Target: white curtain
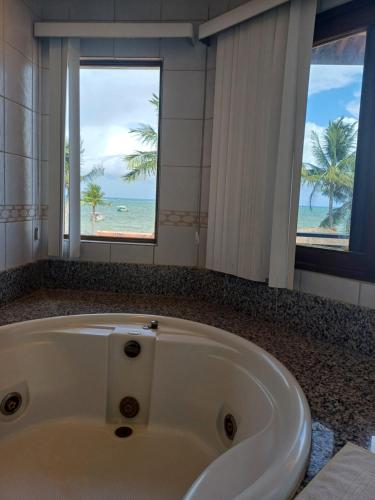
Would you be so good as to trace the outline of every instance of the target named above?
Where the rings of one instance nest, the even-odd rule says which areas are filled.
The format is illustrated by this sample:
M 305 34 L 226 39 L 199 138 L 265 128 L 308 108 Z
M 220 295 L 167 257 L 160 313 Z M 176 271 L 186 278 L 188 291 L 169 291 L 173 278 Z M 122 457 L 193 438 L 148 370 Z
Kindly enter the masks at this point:
M 71 258 L 78 258 L 80 254 L 80 148 L 79 91 L 80 39 L 69 39 L 51 38 L 49 42 L 49 80 L 50 126 L 44 139 L 48 141 L 49 178 L 48 243 L 48 256 L 53 257 L 61 257 L 65 254 Z M 64 253 L 64 188 L 65 146 L 66 131 L 68 131 L 70 150 L 70 163 L 69 224 L 69 235 L 67 251 Z M 67 95 L 69 95 L 68 108 L 69 122 L 66 128 Z M 69 92 L 66 91 L 69 85 Z
M 219 271 L 257 281 L 268 282 L 270 286 L 292 288 L 293 282 L 296 223 L 309 69 L 317 0 L 292 0 L 279 7 L 275 8 L 218 35 L 210 191 L 207 254 L 207 267 Z

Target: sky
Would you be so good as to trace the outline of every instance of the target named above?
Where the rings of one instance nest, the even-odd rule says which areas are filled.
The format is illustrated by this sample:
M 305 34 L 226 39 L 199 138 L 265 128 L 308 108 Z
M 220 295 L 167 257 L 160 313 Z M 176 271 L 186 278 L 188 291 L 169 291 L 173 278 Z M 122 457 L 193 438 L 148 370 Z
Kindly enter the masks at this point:
M 153 93 L 159 96 L 159 69 L 152 68 L 89 68 L 81 67 L 80 79 L 81 119 L 81 138 L 83 142 L 84 152 L 82 156 L 82 173 L 88 172 L 94 165 L 103 165 L 106 173 L 95 181 L 100 184 L 106 197 L 125 198 L 156 199 L 156 181 L 155 177 L 131 183 L 125 183 L 121 178 L 127 171 L 123 157 L 128 154 L 140 149 L 149 149 L 128 132 L 140 123 L 150 124 L 157 129 L 158 123 L 158 118 L 154 108 L 149 101 Z
M 311 132 L 314 131 L 321 137 L 329 122 L 339 117 L 345 117 L 346 121 L 354 122 L 358 120 L 363 68 L 361 65 L 321 65 L 313 64 L 310 69 L 310 74 L 308 98 L 306 117 L 305 135 L 303 157 L 303 162 L 315 164 L 311 146 Z M 300 195 L 300 205 L 308 206 L 311 189 L 310 187 L 302 185 Z M 325 207 L 328 206 L 328 200 L 319 194 L 316 194 L 313 199 L 312 205 Z
M 155 177 L 127 184 L 120 179 L 126 172 L 126 164 L 123 159 L 124 155 L 132 153 L 138 149 L 147 149 L 128 131 L 142 121 L 157 128 L 158 119 L 153 106 L 148 102 L 153 93 L 159 95 L 159 69 L 152 68 L 85 68 L 81 67 L 81 137 L 84 149 L 82 171 L 86 172 L 99 163 L 105 167 L 105 175 L 97 179 L 107 197 L 156 199 L 156 181 Z M 303 162 L 314 163 L 310 140 L 313 129 L 321 137 L 329 121 L 343 116 L 349 121 L 356 121 L 358 118 L 363 66 L 359 65 L 342 65 L 313 64 L 310 69 L 310 74 L 303 158 Z M 311 189 L 307 186 L 301 186 L 300 205 L 308 206 Z M 313 200 L 313 206 L 327 206 L 328 202 L 322 195 L 316 194 Z

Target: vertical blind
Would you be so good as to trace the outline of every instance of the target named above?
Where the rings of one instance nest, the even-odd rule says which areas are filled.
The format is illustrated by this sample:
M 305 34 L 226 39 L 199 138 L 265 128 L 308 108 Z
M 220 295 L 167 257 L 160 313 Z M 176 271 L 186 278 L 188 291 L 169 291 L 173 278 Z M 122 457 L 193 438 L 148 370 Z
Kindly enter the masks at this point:
M 257 281 L 269 281 L 270 286 L 292 288 L 297 210 L 309 68 L 317 0 L 291 0 L 291 1 L 230 29 L 218 35 L 210 190 L 207 254 L 207 267 L 219 271 Z
M 49 100 L 50 104 L 49 151 L 49 192 L 48 231 L 48 256 L 53 257 L 62 257 L 64 253 L 64 209 L 65 185 L 64 181 L 65 169 L 65 146 L 66 132 L 68 132 L 69 144 L 69 235 L 67 253 L 70 258 L 78 258 L 80 254 L 80 137 L 79 114 L 79 83 L 80 39 L 52 38 L 49 40 L 50 90 Z M 68 104 L 68 112 L 69 120 L 66 124 L 67 93 L 69 97 Z

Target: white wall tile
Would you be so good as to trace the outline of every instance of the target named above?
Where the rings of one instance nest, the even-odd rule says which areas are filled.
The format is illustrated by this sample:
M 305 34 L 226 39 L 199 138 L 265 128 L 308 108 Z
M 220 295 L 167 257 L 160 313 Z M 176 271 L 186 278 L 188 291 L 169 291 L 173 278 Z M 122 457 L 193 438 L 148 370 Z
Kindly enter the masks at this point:
M 5 120 L 5 109 L 4 98 L 0 96 L 0 151 L 4 151 L 5 145 L 5 130 L 4 126 Z
M 49 139 L 49 127 L 50 119 L 48 115 L 43 115 L 40 117 L 41 123 L 41 132 L 42 138 L 40 155 L 42 160 L 44 161 L 48 161 L 49 155 L 49 147 L 48 143 Z
M 81 242 L 81 261 L 87 261 L 108 262 L 110 259 L 110 243 L 88 242 Z
M 37 64 L 33 64 L 32 69 L 32 110 L 35 111 L 39 111 L 40 95 L 40 93 L 41 69 Z
M 154 246 L 150 245 L 114 243 L 111 246 L 111 262 L 118 263 L 127 263 L 148 264 L 152 264 L 153 260 Z
M 201 188 L 201 212 L 208 213 L 209 202 L 210 180 L 210 175 L 211 171 L 210 167 L 204 167 L 203 169 L 202 167 Z
M 217 16 L 221 15 L 229 10 L 229 0 L 209 0 L 209 18 L 217 17 Z
M 48 205 L 49 201 L 48 194 L 48 162 L 46 161 L 41 161 L 40 165 L 40 169 L 41 197 L 41 204 L 46 205 Z
M 9 45 L 5 43 L 5 97 L 31 109 L 32 108 L 33 90 L 33 70 L 31 61 L 23 55 L 17 50 L 13 48 Z
M 207 71 L 206 89 L 205 110 L 205 118 L 207 119 L 211 119 L 213 118 L 214 110 L 214 104 L 215 82 L 215 69 L 212 69 Z
M 5 225 L 4 223 L 0 223 L 0 271 L 1 271 L 5 269 L 5 256 L 6 252 L 5 247 Z
M 48 256 L 48 221 L 46 220 L 42 220 L 41 223 L 40 239 L 39 256 L 40 259 L 46 259 Z
M 217 43 L 216 39 L 212 39 L 214 40 L 211 40 L 209 45 L 207 48 L 207 68 L 208 70 L 215 69 L 216 67 L 216 59 L 217 47 Z
M 202 43 L 198 41 L 193 45 L 190 40 L 184 39 L 161 39 L 161 57 L 163 57 L 165 70 L 205 70 L 206 58 L 206 46 Z
M 145 58 L 158 58 L 160 54 L 160 43 L 159 39 L 127 39 L 116 39 L 114 43 L 115 57 L 132 58 L 138 57 Z
M 375 284 L 369 283 L 361 283 L 360 286 L 359 304 L 360 306 L 375 309 Z
M 5 157 L 5 204 L 32 204 L 33 200 L 33 176 L 32 159 L 6 154 Z
M 5 150 L 6 152 L 28 157 L 32 157 L 32 111 L 27 109 L 24 107 L 7 100 L 5 102 Z
M 40 112 L 45 115 L 49 114 L 50 112 L 50 86 L 49 69 L 45 68 L 44 67 L 41 71 L 41 83 L 42 91 L 41 106 L 41 110 Z
M 44 0 L 42 6 L 42 19 L 45 20 L 57 21 L 66 20 L 69 18 L 69 14 L 70 0 Z
M 303 292 L 353 304 L 358 304 L 359 298 L 359 289 L 360 283 L 357 281 L 324 274 L 305 271 L 301 271 L 300 286 L 300 291 Z
M 160 210 L 171 210 L 198 211 L 199 201 L 200 177 L 200 167 L 176 167 L 162 166 L 160 174 L 160 193 L 159 206 Z
M 198 266 L 202 268 L 206 268 L 206 257 L 207 237 L 207 229 L 205 228 L 201 228 L 199 234 L 199 238 L 198 259 Z
M 203 118 L 204 89 L 205 75 L 204 71 L 165 71 L 163 77 L 163 89 L 162 116 L 165 118 L 190 119 L 199 119 Z
M 114 43 L 115 43 L 114 39 L 94 39 L 86 38 L 81 40 L 81 46 L 80 44 L 81 52 L 81 57 L 114 57 L 115 53 L 114 48 Z
M 41 166 L 41 162 L 38 160 L 32 160 L 32 164 L 33 164 L 32 168 L 33 182 L 32 190 L 33 196 L 33 204 L 40 204 L 41 202 L 41 171 L 40 173 Z
M 208 17 L 208 0 L 162 0 L 162 20 L 206 20 Z
M 213 123 L 213 119 L 206 119 L 204 123 L 204 130 L 203 157 L 203 166 L 211 166 L 212 141 Z
M 301 272 L 299 269 L 295 269 L 294 272 L 294 277 L 293 290 L 298 291 L 300 291 L 301 276 Z
M 4 37 L 6 42 L 7 42 L 31 60 L 33 56 L 33 20 L 31 11 L 22 0 L 4 0 Z
M 161 14 L 161 0 L 115 0 L 115 20 L 136 21 L 153 21 L 160 20 Z
M 155 255 L 154 260 L 155 264 L 191 266 L 197 265 L 198 249 L 195 237 L 197 229 L 192 227 L 159 226 L 158 243 L 155 249 Z
M 84 21 L 88 20 L 97 21 L 114 21 L 114 0 L 78 0 L 80 1 L 73 0 L 70 5 L 70 20 L 80 20 Z
M 0 205 L 4 204 L 5 202 L 5 169 L 4 154 L 2 151 L 0 154 Z
M 25 221 L 23 222 L 10 222 L 6 224 L 6 269 L 25 264 L 32 261 L 32 221 Z
M 233 9 L 247 2 L 249 0 L 229 0 L 229 4 L 228 9 L 229 10 Z
M 185 120 L 163 119 L 161 130 L 161 164 L 175 166 L 200 166 L 201 160 L 202 132 L 202 120 Z
M 34 112 L 33 113 L 33 137 L 32 152 L 32 156 L 35 160 L 40 158 L 40 145 L 41 135 L 40 137 L 41 129 L 40 131 L 41 123 L 41 117 L 38 113 Z
M 42 221 L 40 220 L 33 220 L 32 231 L 32 241 L 33 259 L 34 261 L 42 258 L 41 254 L 42 252 Z M 36 229 L 38 232 L 38 239 L 35 239 L 35 233 Z

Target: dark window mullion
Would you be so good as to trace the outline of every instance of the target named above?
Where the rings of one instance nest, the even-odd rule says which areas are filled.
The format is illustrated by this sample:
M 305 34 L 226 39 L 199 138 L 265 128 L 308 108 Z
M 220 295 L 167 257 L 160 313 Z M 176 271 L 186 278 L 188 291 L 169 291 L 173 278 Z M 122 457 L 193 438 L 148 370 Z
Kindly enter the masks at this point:
M 373 25 L 368 28 L 366 43 L 365 64 L 364 70 L 360 110 L 358 134 L 356 170 L 355 176 L 351 222 L 350 251 L 363 253 L 364 265 L 374 266 L 375 260 L 370 256 L 375 255 L 375 231 L 373 227 L 375 212 L 375 26 Z

